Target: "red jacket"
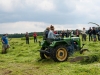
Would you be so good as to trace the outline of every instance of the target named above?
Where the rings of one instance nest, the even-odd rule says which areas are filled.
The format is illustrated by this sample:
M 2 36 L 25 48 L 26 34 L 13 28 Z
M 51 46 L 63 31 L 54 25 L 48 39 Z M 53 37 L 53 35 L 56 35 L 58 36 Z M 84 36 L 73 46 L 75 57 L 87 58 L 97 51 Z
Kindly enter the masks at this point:
M 33 37 L 37 37 L 37 33 L 35 31 L 33 34 Z

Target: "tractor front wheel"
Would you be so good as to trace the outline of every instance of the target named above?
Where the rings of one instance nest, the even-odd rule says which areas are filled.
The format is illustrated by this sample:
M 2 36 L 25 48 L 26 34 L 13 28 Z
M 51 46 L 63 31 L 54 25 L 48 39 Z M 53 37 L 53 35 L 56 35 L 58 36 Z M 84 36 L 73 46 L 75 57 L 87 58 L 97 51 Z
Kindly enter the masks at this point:
M 50 58 L 48 54 L 42 53 L 40 50 L 40 55 L 41 59 L 43 59 Z M 47 48 L 43 47 L 40 49 L 46 51 Z

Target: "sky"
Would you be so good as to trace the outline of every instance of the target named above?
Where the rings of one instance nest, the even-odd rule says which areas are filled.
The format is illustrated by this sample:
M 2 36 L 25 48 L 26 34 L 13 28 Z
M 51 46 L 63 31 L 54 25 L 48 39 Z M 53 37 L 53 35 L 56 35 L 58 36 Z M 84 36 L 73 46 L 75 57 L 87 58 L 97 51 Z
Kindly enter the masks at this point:
M 93 22 L 99 24 L 100 24 L 100 0 L 0 0 L 0 34 L 8 33 L 9 34 L 18 33 L 35 32 L 41 32 L 45 30 L 45 29 L 51 25 L 53 25 L 55 28 L 55 30 L 65 30 L 69 29 L 70 30 L 74 29 L 74 30 L 78 29 L 82 30 L 82 29 L 84 26 L 87 30 L 90 27 L 97 26 L 94 24 L 88 24 L 89 22 Z

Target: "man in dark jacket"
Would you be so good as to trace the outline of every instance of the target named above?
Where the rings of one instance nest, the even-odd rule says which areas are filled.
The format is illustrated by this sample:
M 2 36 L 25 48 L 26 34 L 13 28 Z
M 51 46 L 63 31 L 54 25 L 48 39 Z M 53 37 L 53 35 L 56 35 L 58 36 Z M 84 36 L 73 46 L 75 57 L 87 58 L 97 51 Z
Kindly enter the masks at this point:
M 29 44 L 29 35 L 27 31 L 25 35 L 26 40 L 26 44 Z
M 100 41 L 100 28 L 98 28 L 98 34 L 97 32 L 98 36 L 97 34 L 98 38 L 98 41 Z
M 78 29 L 76 29 L 75 33 L 76 37 L 79 37 L 80 33 Z
M 93 37 L 93 41 L 95 42 L 97 40 L 96 35 L 97 34 L 94 26 L 92 31 Z
M 89 41 L 92 41 L 92 31 L 91 26 L 88 31 L 89 37 Z

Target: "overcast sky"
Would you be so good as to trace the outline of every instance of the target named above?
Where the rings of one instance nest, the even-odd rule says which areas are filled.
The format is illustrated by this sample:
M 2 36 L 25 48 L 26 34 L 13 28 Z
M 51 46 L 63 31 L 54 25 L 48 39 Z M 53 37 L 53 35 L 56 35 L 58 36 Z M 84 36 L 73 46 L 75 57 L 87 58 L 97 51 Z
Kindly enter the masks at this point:
M 0 34 L 3 33 L 18 33 L 33 32 L 38 31 L 36 32 L 44 31 L 46 27 L 50 26 L 51 24 L 55 26 L 55 30 L 59 30 L 76 29 L 82 29 L 84 26 L 87 30 L 89 27 L 96 26 L 93 24 L 88 24 L 89 22 L 93 22 L 99 24 L 100 24 L 100 0 L 0 0 Z

